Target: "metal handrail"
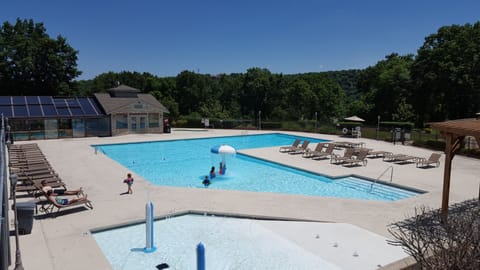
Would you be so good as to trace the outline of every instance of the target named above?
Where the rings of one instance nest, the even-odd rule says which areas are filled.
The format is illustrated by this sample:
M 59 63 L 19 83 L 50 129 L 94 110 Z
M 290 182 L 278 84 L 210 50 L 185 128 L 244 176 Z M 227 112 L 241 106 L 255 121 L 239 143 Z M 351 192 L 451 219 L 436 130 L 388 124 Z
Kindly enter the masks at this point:
M 388 172 L 389 169 L 391 173 L 390 174 L 390 182 L 394 181 L 393 180 L 393 168 L 394 168 L 392 164 L 391 166 L 387 167 L 380 175 L 380 176 L 376 178 L 374 182 L 372 182 L 370 190 L 370 193 L 373 189 L 374 184 L 376 184 L 379 179 Z

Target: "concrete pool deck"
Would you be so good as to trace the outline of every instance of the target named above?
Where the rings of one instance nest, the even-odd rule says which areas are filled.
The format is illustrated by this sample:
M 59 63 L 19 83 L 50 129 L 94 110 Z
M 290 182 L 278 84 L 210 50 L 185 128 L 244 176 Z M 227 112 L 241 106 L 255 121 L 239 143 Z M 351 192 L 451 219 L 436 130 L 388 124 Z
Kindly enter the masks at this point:
M 329 160 L 313 160 L 305 159 L 298 155 L 290 155 L 277 152 L 279 147 L 273 147 L 240 151 L 246 154 L 330 176 L 336 176 L 354 174 L 375 179 L 393 165 L 393 183 L 426 191 L 427 193 L 411 198 L 394 202 L 365 201 L 334 198 L 205 189 L 182 188 L 154 186 L 135 174 L 134 195 L 119 195 L 127 190 L 122 181 L 129 170 L 100 153 L 96 153 L 90 145 L 97 144 L 166 140 L 267 133 L 272 133 L 268 131 L 213 130 L 202 132 L 191 130 L 174 130 L 169 134 L 142 134 L 113 137 L 66 139 L 36 141 L 54 169 L 70 188 L 83 187 L 94 206 L 93 210 L 75 211 L 71 209 L 62 210 L 57 218 L 46 218 L 39 214 L 35 217 L 32 234 L 19 236 L 23 265 L 27 269 L 110 269 L 110 265 L 89 232 L 93 229 L 143 220 L 145 203 L 149 198 L 155 205 L 155 216 L 162 216 L 184 211 L 217 212 L 245 215 L 268 216 L 292 219 L 302 219 L 351 224 L 388 238 L 387 225 L 413 215 L 415 207 L 424 206 L 435 208 L 440 208 L 442 194 L 444 155 L 442 155 L 440 168 L 417 169 L 414 164 L 399 165 L 385 162 L 380 159 L 369 159 L 367 167 L 358 167 L 348 168 L 330 164 Z M 450 204 L 478 196 L 479 179 L 478 174 L 479 160 L 460 156 L 453 158 L 450 194 Z M 285 132 L 289 134 L 340 141 L 361 141 L 369 148 L 424 157 L 428 157 L 433 151 L 419 148 L 366 139 L 353 139 L 321 134 Z M 12 270 L 15 262 L 15 252 L 14 237 L 11 237 L 12 247 Z M 313 231 L 303 230 L 298 232 L 298 236 L 315 235 Z M 390 181 L 390 174 L 388 173 L 379 180 Z M 19 202 L 33 198 L 20 198 Z M 366 248 L 371 243 L 365 242 Z

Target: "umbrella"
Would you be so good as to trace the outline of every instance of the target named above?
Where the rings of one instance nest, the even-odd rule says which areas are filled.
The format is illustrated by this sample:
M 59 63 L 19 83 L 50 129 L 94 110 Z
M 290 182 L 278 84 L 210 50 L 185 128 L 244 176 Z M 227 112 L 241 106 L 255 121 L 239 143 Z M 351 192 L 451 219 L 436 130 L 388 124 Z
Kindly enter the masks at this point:
M 222 170 L 220 172 L 220 174 L 225 174 L 226 166 L 226 155 L 234 155 L 236 154 L 236 150 L 231 146 L 223 144 L 222 145 L 218 145 L 211 148 L 211 153 L 220 154 L 222 157 L 222 161 L 223 167 L 218 169 Z
M 236 150 L 231 146 L 223 144 L 222 145 L 218 145 L 211 148 L 211 153 L 226 155 L 232 155 L 236 154 Z
M 358 122 L 364 122 L 365 120 L 355 115 L 350 117 L 344 118 L 344 120 Z

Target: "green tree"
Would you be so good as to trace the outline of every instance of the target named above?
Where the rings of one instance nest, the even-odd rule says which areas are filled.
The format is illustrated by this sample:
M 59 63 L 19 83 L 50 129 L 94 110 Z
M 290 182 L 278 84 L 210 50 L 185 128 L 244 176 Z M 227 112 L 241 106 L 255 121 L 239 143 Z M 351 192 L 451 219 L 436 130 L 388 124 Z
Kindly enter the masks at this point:
M 244 116 L 255 117 L 259 111 L 263 111 L 263 116 L 270 114 L 266 110 L 265 106 L 273 90 L 272 85 L 272 76 L 271 72 L 267 69 L 255 68 L 250 68 L 245 75 L 244 83 L 242 88 L 242 92 L 240 97 L 240 101 L 242 108 L 242 113 Z
M 335 80 L 322 73 L 309 73 L 305 74 L 295 75 L 298 76 L 304 80 L 309 84 L 311 89 L 314 94 L 311 101 L 306 103 L 308 110 L 305 115 L 305 119 L 313 119 L 315 112 L 317 112 L 318 118 L 321 121 L 330 121 L 335 118 L 343 116 L 345 112 L 345 92 Z
M 286 112 L 288 112 L 287 119 L 296 120 L 311 119 L 313 114 L 311 112 L 318 102 L 318 98 L 312 90 L 311 85 L 302 79 L 296 79 L 288 86 L 287 91 L 287 102 L 283 107 Z
M 14 26 L 8 22 L 4 22 L 0 30 L 0 86 L 3 95 L 54 95 L 68 93 L 73 83 L 73 79 L 82 74 L 77 68 L 77 52 L 67 42 L 66 38 L 59 36 L 55 39 L 50 38 L 43 23 L 36 23 L 32 20 L 23 20 L 17 19 Z
M 456 25 L 441 27 L 438 32 L 427 37 L 423 45 L 418 51 L 418 55 L 412 67 L 412 77 L 415 84 L 414 93 L 415 101 L 414 106 L 419 115 L 418 122 L 422 123 L 430 121 L 442 121 L 446 119 L 471 118 L 480 108 L 480 21 L 474 24 Z
M 380 115 L 382 119 L 391 119 L 396 118 L 397 121 L 410 121 L 414 114 L 411 107 L 404 105 L 411 102 L 411 79 L 410 70 L 414 60 L 412 55 L 401 56 L 394 53 L 387 56 L 385 60 L 380 61 L 374 66 L 367 68 L 360 76 L 358 84 L 359 89 L 362 93 L 367 106 L 371 108 L 364 116 L 368 119 L 376 119 L 377 115 Z

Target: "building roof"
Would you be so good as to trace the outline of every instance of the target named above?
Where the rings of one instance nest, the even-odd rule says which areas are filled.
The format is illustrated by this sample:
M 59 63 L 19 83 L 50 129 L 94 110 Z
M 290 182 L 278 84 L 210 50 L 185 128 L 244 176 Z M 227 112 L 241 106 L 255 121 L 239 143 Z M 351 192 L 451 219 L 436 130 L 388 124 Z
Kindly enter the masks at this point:
M 168 109 L 159 102 L 155 97 L 150 94 L 136 94 L 135 97 L 119 97 L 113 96 L 108 93 L 96 93 L 95 96 L 98 101 L 105 111 L 106 114 L 110 114 L 116 112 L 128 113 L 135 112 L 135 109 L 131 107 L 128 110 L 129 106 L 137 104 L 146 104 L 148 107 L 148 112 L 158 112 L 169 113 Z
M 113 91 L 130 92 L 135 92 L 139 93 L 142 92 L 138 89 L 125 85 L 122 84 L 118 86 L 113 88 L 108 89 L 108 91 Z
M 480 119 L 471 119 L 465 119 L 453 120 L 442 122 L 431 123 L 431 127 L 444 133 L 448 133 L 453 134 L 460 136 L 473 136 L 480 139 Z
M 94 98 L 90 97 L 63 97 L 41 96 L 0 96 L 0 112 L 6 117 L 13 118 L 44 118 L 75 117 L 86 117 L 105 116 L 105 114 Z

